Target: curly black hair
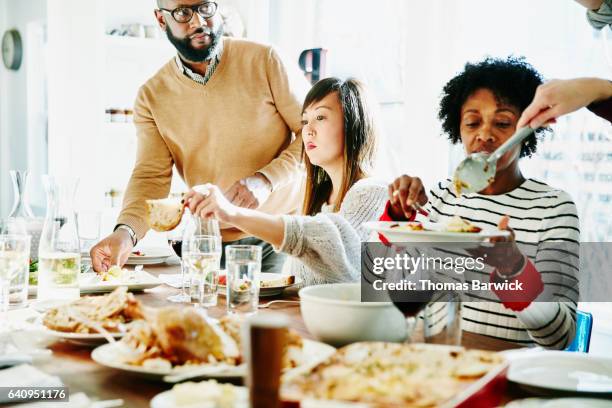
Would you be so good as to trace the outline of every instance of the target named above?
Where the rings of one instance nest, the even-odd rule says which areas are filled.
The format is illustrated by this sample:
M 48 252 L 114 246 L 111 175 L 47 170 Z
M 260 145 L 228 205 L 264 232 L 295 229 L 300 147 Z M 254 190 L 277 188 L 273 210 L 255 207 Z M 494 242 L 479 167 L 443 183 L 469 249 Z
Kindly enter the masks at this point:
M 476 91 L 483 88 L 490 90 L 498 101 L 515 107 L 521 112 L 531 103 L 534 97 L 537 87 L 543 83 L 542 77 L 534 67 L 525 61 L 524 57 L 509 56 L 505 59 L 489 57 L 478 63 L 467 63 L 463 71 L 450 80 L 443 88 L 439 108 L 438 117 L 442 122 L 442 129 L 452 143 L 455 144 L 461 141 L 460 129 L 461 111 L 462 107 L 468 98 Z M 538 140 L 547 130 L 542 128 L 524 140 L 521 150 L 520 157 L 530 156 L 536 152 Z

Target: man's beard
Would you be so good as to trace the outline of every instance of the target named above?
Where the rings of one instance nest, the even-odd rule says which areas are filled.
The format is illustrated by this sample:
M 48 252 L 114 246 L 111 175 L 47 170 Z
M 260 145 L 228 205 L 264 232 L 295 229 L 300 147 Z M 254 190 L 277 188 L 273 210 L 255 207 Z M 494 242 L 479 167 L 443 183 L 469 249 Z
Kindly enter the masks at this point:
M 176 37 L 172 32 L 169 26 L 167 26 L 166 32 L 168 39 L 174 46 L 182 57 L 191 62 L 203 62 L 208 60 L 217 55 L 223 35 L 223 25 L 221 24 L 216 32 L 208 31 L 206 27 L 201 27 L 192 34 L 193 35 L 204 33 L 208 34 L 212 40 L 208 47 L 201 49 L 197 49 L 192 46 L 190 36 L 183 38 Z

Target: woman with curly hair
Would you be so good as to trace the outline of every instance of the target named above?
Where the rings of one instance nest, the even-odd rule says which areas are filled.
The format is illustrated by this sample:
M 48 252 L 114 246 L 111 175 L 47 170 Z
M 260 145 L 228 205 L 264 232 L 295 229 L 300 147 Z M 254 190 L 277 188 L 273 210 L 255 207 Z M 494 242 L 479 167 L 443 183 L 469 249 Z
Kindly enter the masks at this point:
M 576 276 L 578 261 L 579 227 L 576 206 L 569 195 L 540 181 L 524 176 L 519 165 L 522 158 L 531 156 L 536 150 L 539 136 L 547 130 L 539 130 L 502 156 L 498 162 L 494 181 L 482 191 L 457 196 L 450 180 L 441 181 L 427 193 L 420 179 L 406 175 L 399 177 L 389 187 L 389 200 L 382 220 L 415 219 L 414 203 L 421 204 L 430 214 L 430 220 L 445 224 L 456 215 L 483 229 L 497 228 L 510 231 L 510 254 L 504 264 L 496 265 L 490 276 L 493 281 L 518 281 L 526 284 L 530 298 L 519 301 L 502 292 L 488 291 L 482 298 L 468 293 L 471 298 L 462 308 L 462 324 L 464 330 L 529 346 L 536 345 L 548 348 L 563 349 L 572 341 L 575 331 L 575 317 L 578 295 Z M 444 87 L 439 109 L 439 116 L 444 131 L 452 144 L 462 143 L 466 154 L 481 152 L 491 153 L 515 133 L 521 113 L 530 104 L 538 87 L 542 82 L 540 74 L 521 58 L 510 57 L 506 59 L 488 58 L 476 64 L 468 63 L 463 71 L 448 82 Z M 540 294 L 547 294 L 547 301 L 534 301 Z M 469 270 L 464 278 L 471 278 Z

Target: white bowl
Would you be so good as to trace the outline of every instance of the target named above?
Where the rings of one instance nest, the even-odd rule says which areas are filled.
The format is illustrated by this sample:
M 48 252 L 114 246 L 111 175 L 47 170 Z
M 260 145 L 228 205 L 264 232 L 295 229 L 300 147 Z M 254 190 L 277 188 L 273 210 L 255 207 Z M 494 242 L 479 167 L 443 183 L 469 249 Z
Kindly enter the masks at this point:
M 340 346 L 359 341 L 383 341 L 400 342 L 405 340 L 407 336 L 407 327 L 405 319 L 401 312 L 390 302 L 361 302 L 361 283 L 338 283 L 312 286 L 301 289 L 299 292 L 302 317 L 309 332 L 319 340 L 335 346 Z

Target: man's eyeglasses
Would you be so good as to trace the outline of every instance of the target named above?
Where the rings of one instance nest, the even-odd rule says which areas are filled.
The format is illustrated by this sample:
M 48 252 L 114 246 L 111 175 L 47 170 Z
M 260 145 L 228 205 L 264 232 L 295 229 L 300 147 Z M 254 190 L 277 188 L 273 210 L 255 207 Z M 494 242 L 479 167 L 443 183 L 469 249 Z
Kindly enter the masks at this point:
M 213 17 L 217 10 L 218 6 L 216 2 L 206 2 L 201 4 L 192 6 L 181 6 L 171 10 L 170 9 L 160 8 L 159 11 L 164 11 L 170 13 L 174 20 L 179 23 L 186 23 L 190 22 L 193 17 L 194 13 L 196 12 L 202 17 L 207 19 Z

